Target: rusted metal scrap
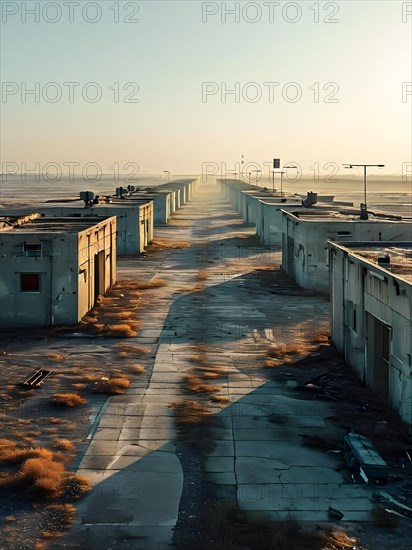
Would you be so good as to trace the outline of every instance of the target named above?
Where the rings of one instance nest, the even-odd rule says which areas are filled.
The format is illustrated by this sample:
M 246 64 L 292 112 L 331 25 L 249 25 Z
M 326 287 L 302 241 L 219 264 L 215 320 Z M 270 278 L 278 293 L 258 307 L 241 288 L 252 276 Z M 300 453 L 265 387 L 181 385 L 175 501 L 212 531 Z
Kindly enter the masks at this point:
M 389 468 L 373 445 L 369 438 L 360 434 L 353 432 L 349 432 L 344 438 L 344 456 L 349 468 L 353 471 L 356 476 L 360 476 L 366 483 L 386 483 L 389 473 Z
M 53 371 L 41 369 L 39 369 L 30 377 L 22 384 L 23 386 L 33 388 L 39 387 L 44 381 L 47 377 L 51 375 Z

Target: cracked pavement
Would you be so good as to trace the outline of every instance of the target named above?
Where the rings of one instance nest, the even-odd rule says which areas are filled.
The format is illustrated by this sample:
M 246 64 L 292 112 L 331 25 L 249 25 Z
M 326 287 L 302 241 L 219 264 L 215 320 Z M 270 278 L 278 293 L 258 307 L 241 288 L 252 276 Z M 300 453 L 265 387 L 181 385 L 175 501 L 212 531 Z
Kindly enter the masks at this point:
M 199 185 L 191 202 L 174 215 L 169 225 L 155 230 L 155 238 L 190 244 L 148 253 L 146 258 L 119 258 L 117 279 L 164 280 L 165 286 L 151 290 L 140 312 L 143 330 L 128 342 L 146 347 L 149 351 L 142 361 L 146 367 L 145 375 L 136 378 L 126 394 L 108 399 L 90 437 L 90 443 L 77 471 L 92 480 L 95 489 L 78 505 L 78 519 L 70 534 L 85 541 L 88 548 L 168 548 L 172 545 L 173 530 L 183 509 L 181 499 L 185 470 L 176 451 L 176 430 L 171 402 L 189 399 L 182 385 L 182 377 L 193 371 L 190 358 L 201 344 L 208 364 L 220 368 L 222 376 L 210 382 L 219 386 L 218 396 L 227 398 L 228 404 L 207 402 L 208 410 L 219 417 L 220 425 L 213 430 L 214 448 L 204 462 L 208 478 L 221 492 L 234 491 L 241 509 L 256 513 L 265 512 L 274 519 L 285 519 L 291 514 L 300 521 L 328 521 L 328 506 L 343 511 L 345 520 L 362 521 L 368 518 L 371 511 L 370 488 L 353 484 L 341 470 L 342 463 L 335 453 L 321 451 L 303 446 L 301 434 L 327 435 L 330 428 L 326 419 L 333 414 L 330 403 L 309 399 L 297 391 L 294 376 L 277 378 L 269 369 L 262 369 L 261 362 L 269 343 L 307 342 L 315 332 L 327 328 L 329 321 L 329 303 L 325 298 L 303 291 L 282 275 L 265 276 L 265 270 L 281 263 L 281 253 L 278 248 L 263 247 L 254 235 L 254 228 L 245 226 L 231 207 L 217 193 L 216 185 Z

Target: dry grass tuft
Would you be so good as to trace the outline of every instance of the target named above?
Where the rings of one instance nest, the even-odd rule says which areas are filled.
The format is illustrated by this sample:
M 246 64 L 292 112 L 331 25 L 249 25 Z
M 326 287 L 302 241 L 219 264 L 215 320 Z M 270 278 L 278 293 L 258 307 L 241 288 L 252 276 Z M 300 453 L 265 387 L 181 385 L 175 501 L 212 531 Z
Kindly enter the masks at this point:
M 226 405 L 230 404 L 230 398 L 226 396 L 211 396 L 211 401 L 219 405 L 225 406 Z
M 286 344 L 281 343 L 271 344 L 267 347 L 266 354 L 269 358 L 262 363 L 262 368 L 273 368 L 283 364 L 291 364 L 295 362 L 297 358 L 301 357 L 302 358 L 307 356 L 314 351 L 315 347 L 312 343 L 294 341 L 296 342 L 290 342 Z
M 193 401 L 183 400 L 181 401 L 173 402 L 168 406 L 174 411 L 176 423 L 178 425 L 190 425 L 199 423 L 206 416 L 210 414 L 210 410 L 206 405 Z
M 124 311 L 122 312 L 116 312 L 110 313 L 110 317 L 114 319 L 125 320 L 129 319 L 134 316 L 132 311 Z
M 71 504 L 66 503 L 62 504 L 50 504 L 45 507 L 45 511 L 47 516 L 47 522 L 46 527 L 43 533 L 43 537 L 47 539 L 52 537 L 61 535 L 63 530 L 69 528 L 74 522 L 76 514 L 76 508 Z
M 49 423 L 54 424 L 62 424 L 66 423 L 66 420 L 59 417 L 49 417 L 48 420 Z
M 286 345 L 286 349 L 285 354 L 291 356 L 305 356 L 309 354 L 312 350 L 312 348 L 309 343 L 303 342 L 291 342 L 287 344 Z
M 197 371 L 203 379 L 208 380 L 212 380 L 219 379 L 225 376 L 225 374 L 221 371 L 217 369 L 210 370 L 206 370 L 196 369 L 196 373 Z
M 72 453 L 75 449 L 75 448 L 74 444 L 69 440 L 64 438 L 62 439 L 57 439 L 53 441 L 53 446 L 56 450 L 61 451 Z
M 193 246 L 191 245 L 193 244 L 188 241 L 178 241 L 170 239 L 157 239 L 154 241 L 152 241 L 152 247 L 158 249 L 172 249 L 187 248 Z
M 86 400 L 77 393 L 56 393 L 51 398 L 51 402 L 56 405 L 59 405 L 69 407 L 73 407 L 86 404 Z
M 187 375 L 182 378 L 184 388 L 188 393 L 197 394 L 210 394 L 215 392 L 220 391 L 221 387 L 216 385 L 210 385 L 202 380 L 200 377 L 192 373 Z
M 270 344 L 267 349 L 266 352 L 267 356 L 271 358 L 277 358 L 280 356 L 285 354 L 286 350 L 286 345 L 282 344 Z
M 194 350 L 203 355 L 207 353 L 208 348 L 207 344 L 201 342 L 198 342 L 191 344 L 189 347 Z
M 134 364 L 129 367 L 133 372 L 137 373 L 141 373 L 145 371 L 145 366 L 144 366 L 140 364 Z
M 57 353 L 53 353 L 49 354 L 46 354 L 46 357 L 50 360 L 56 362 L 60 362 L 66 359 L 68 357 L 64 355 Z
M 21 490 L 25 491 L 28 496 L 35 499 L 44 499 L 48 500 L 60 498 L 78 499 L 86 493 L 91 490 L 91 485 L 87 479 L 72 473 L 66 471 L 63 463 L 57 460 L 57 455 L 45 449 L 14 449 L 19 455 L 20 466 L 17 471 L 9 472 L 2 475 L 0 479 L 0 486 L 9 489 Z M 32 457 L 29 455 L 38 455 Z M 22 459 L 24 453 L 24 459 Z
M 208 275 L 206 270 L 204 269 L 200 269 L 196 272 L 195 277 L 195 281 L 201 283 L 207 280 L 208 279 Z
M 114 346 L 117 351 L 118 349 L 119 355 L 124 357 L 132 354 L 133 355 L 140 355 L 145 354 L 150 352 L 150 350 L 151 349 L 140 346 L 131 344 L 127 344 L 121 343 L 123 344 L 117 344 Z
M 327 331 L 319 331 L 315 333 L 312 340 L 315 343 L 328 343 L 329 341 L 329 332 Z
M 95 307 L 84 316 L 80 323 L 80 328 L 86 332 L 99 337 L 114 338 L 128 338 L 136 336 L 141 325 L 140 322 L 136 317 L 136 311 L 140 301 L 141 295 L 139 282 L 125 280 L 127 281 L 118 281 L 113 288 L 108 291 L 107 296 L 100 295 L 97 300 Z M 160 285 L 160 280 L 155 283 L 155 287 Z
M 128 378 L 123 376 L 122 377 L 118 376 L 120 377 L 101 378 L 94 389 L 94 391 L 98 393 L 102 393 L 110 395 L 119 395 L 125 393 L 129 387 L 131 382 Z
M 28 431 L 24 431 L 16 430 L 12 432 L 13 436 L 17 438 L 28 439 L 37 437 L 41 435 L 41 431 L 32 431 L 34 430 Z
M 163 279 L 155 279 L 157 280 L 153 280 L 146 282 L 135 282 L 135 290 L 147 290 L 159 288 L 166 286 L 167 282 Z
M 18 448 L 16 443 L 13 441 L 5 439 L 0 439 L 0 459 L 7 463 L 14 464 L 19 464 L 29 459 L 37 458 L 46 459 L 52 459 L 54 453 L 44 448 Z
M 110 338 L 112 337 L 128 338 L 137 336 L 137 331 L 134 325 L 130 323 L 125 323 L 108 325 L 104 325 L 103 329 L 99 330 L 102 336 Z
M 88 386 L 84 383 L 78 382 L 77 383 L 73 383 L 71 384 L 73 388 L 80 389 L 78 390 L 84 389 Z
M 321 550 L 336 550 L 353 549 L 356 544 L 356 540 L 353 538 L 351 538 L 344 532 L 331 527 L 325 527 L 322 534 L 324 541 L 324 545 Z
M 279 359 L 266 359 L 268 360 L 264 360 L 262 364 L 262 367 L 266 369 L 271 368 L 275 368 L 282 364 L 282 361 Z

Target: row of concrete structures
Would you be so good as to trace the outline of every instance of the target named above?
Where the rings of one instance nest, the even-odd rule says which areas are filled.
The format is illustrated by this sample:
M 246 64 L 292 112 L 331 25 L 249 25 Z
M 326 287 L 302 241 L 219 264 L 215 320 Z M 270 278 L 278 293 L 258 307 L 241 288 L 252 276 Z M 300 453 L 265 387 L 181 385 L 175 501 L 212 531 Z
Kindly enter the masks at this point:
M 330 289 L 328 241 L 344 242 L 357 241 L 407 241 L 412 239 L 412 223 L 399 217 L 381 214 L 375 215 L 369 214 L 369 220 L 360 220 L 359 211 L 351 208 L 351 203 L 334 201 L 333 195 L 315 197 L 316 203 L 312 203 L 311 193 L 307 202 L 301 195 L 285 196 L 276 195 L 267 189 L 258 188 L 237 180 L 219 180 L 218 183 L 225 197 L 239 213 L 245 222 L 256 226 L 256 233 L 265 245 L 282 245 L 282 267 L 302 288 L 328 294 Z
M 241 214 L 245 221 L 256 225 L 257 233 L 265 244 L 282 244 L 282 267 L 301 287 L 330 295 L 332 339 L 337 349 L 344 354 L 346 362 L 354 367 L 360 378 L 380 396 L 384 405 L 397 412 L 412 432 L 412 223 L 399 217 L 369 214 L 368 220 L 360 219 L 358 211 L 334 203 L 331 197 L 308 208 L 291 197 L 272 197 L 270 207 L 259 191 L 242 182 L 222 179 L 219 183 L 226 197 Z M 260 232 L 258 227 L 271 227 L 270 235 Z
M 222 179 L 217 182 L 221 192 L 234 208 L 240 215 L 245 223 L 249 225 L 256 226 L 256 233 L 265 245 L 282 245 L 282 238 L 283 211 L 297 211 L 304 208 L 302 204 L 302 196 L 298 194 L 291 195 L 281 194 L 268 189 L 249 184 L 239 180 L 227 179 Z M 324 195 L 322 196 L 317 196 L 317 208 L 321 206 L 326 207 L 351 206 L 353 203 L 335 202 L 333 195 Z
M 353 242 L 345 244 L 330 242 L 331 307 L 332 339 L 337 349 L 343 353 L 347 363 L 353 366 L 360 378 L 380 396 L 383 405 L 397 412 L 412 433 L 412 241 L 406 242 Z
M 105 293 L 116 281 L 116 266 L 117 256 L 125 254 L 140 254 L 153 238 L 154 226 L 166 223 L 175 210 L 185 205 L 192 196 L 196 180 L 178 180 L 150 190 L 118 190 L 112 197 L 100 197 L 98 203 L 93 203 L 92 194 L 88 193 L 85 200 L 73 201 L 68 204 L 56 203 L 33 205 L 27 213 L 27 206 L 9 210 L 0 217 L 0 326 L 37 326 L 67 324 L 76 324 L 95 304 L 98 296 Z M 160 197 L 157 207 L 159 223 L 154 222 L 154 202 Z M 139 198 L 147 195 L 151 198 Z
M 154 226 L 160 226 L 166 224 L 175 211 L 181 208 L 190 201 L 197 181 L 192 179 L 174 181 L 152 188 L 119 187 L 112 195 L 100 196 L 92 192 L 85 192 L 81 194 L 83 198 L 71 199 L 67 202 L 60 202 L 53 200 L 49 202 L 32 205 L 29 210 L 20 208 L 7 211 L 8 215 L 14 215 L 24 213 L 37 212 L 47 217 L 104 217 L 117 216 L 117 255 L 140 254 L 144 252 L 146 246 L 153 240 L 154 232 Z

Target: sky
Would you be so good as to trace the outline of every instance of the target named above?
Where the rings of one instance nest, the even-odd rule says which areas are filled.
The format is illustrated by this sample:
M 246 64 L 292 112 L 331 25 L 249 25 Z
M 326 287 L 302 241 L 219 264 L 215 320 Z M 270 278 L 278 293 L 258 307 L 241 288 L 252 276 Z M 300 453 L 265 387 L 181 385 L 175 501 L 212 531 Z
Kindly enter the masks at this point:
M 304 173 L 311 173 L 316 165 L 321 173 L 344 163 L 386 164 L 381 173 L 400 174 L 411 161 L 411 134 L 412 76 L 411 49 L 412 3 L 395 1 L 281 2 L 124 1 L 20 2 L 2 0 L 1 45 L 1 164 L 3 172 L 42 170 L 82 171 L 98 165 L 103 173 L 120 172 L 191 174 L 236 171 L 243 154 L 244 163 L 261 167 L 275 158 L 298 165 Z

